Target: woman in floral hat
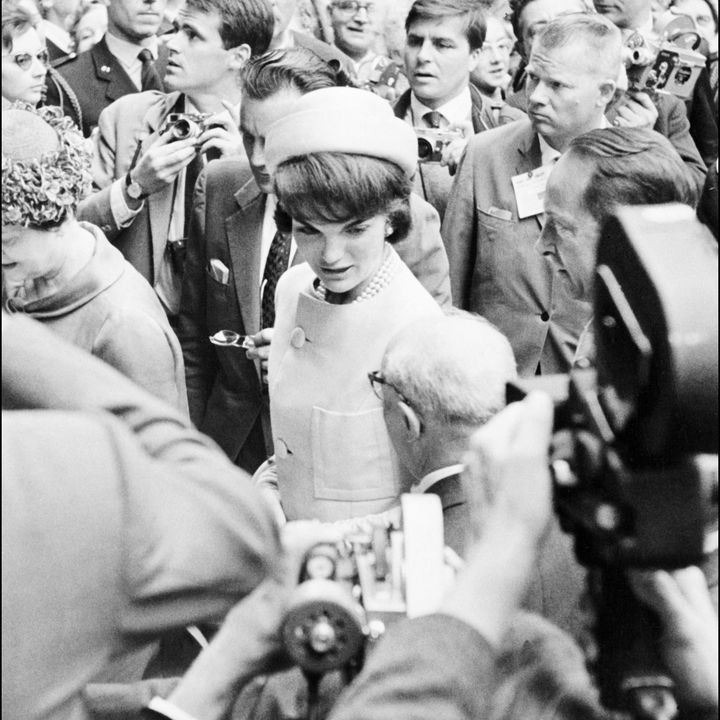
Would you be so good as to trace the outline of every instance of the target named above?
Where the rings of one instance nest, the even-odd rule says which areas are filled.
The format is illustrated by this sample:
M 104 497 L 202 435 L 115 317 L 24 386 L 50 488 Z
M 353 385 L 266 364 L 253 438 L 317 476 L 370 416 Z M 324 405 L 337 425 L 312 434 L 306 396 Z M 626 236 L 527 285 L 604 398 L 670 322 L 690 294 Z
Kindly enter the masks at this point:
M 2 120 L 2 259 L 3 301 L 6 312 L 21 312 L 43 323 L 74 344 L 104 360 L 143 387 L 181 409 L 187 409 L 182 355 L 179 344 L 151 287 L 124 259 L 97 227 L 75 219 L 77 204 L 91 189 L 91 148 L 69 118 L 61 116 L 59 108 L 33 109 L 26 105 L 4 109 Z

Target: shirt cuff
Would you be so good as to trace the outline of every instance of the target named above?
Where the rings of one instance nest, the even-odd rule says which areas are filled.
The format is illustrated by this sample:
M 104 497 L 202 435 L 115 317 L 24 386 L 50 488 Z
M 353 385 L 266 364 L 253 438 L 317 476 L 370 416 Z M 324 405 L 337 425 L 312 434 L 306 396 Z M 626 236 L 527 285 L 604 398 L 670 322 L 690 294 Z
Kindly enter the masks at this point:
M 144 202 L 135 210 L 129 209 L 123 193 L 123 185 L 125 182 L 125 176 L 113 182 L 110 189 L 110 200 L 111 210 L 114 221 L 118 228 L 125 228 L 129 226 L 140 211 L 144 207 Z
M 182 710 L 169 701 L 156 696 L 151 700 L 143 711 L 143 716 L 149 719 L 168 720 L 196 720 L 198 719 Z

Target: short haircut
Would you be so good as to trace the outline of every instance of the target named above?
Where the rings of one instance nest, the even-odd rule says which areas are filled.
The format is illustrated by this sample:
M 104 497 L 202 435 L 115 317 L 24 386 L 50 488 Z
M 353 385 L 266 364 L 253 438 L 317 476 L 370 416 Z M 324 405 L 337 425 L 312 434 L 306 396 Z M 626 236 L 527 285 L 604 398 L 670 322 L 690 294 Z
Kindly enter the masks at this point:
M 417 21 L 429 20 L 434 21 L 447 17 L 458 17 L 463 19 L 463 29 L 471 50 L 476 50 L 482 47 L 486 32 L 485 15 L 481 4 L 476 0 L 414 0 L 406 19 L 405 26 L 406 32 L 409 32 L 411 25 Z
M 311 50 L 304 48 L 291 48 L 274 50 L 250 59 L 242 70 L 243 95 L 254 100 L 264 100 L 283 90 L 294 89 L 304 94 L 311 91 L 338 85 L 338 69 L 321 58 Z
M 246 44 L 250 47 L 252 56 L 264 53 L 269 47 L 273 35 L 274 25 L 274 17 L 271 6 L 267 0 L 187 0 L 185 6 L 187 10 L 195 10 L 206 14 L 217 13 L 220 17 L 219 33 L 225 49 L 230 49 Z
M 576 137 L 569 146 L 567 153 L 580 159 L 593 170 L 583 199 L 586 208 L 601 225 L 611 214 L 618 204 L 632 205 L 655 204 L 678 202 L 695 207 L 698 199 L 698 188 L 684 162 L 668 139 L 655 131 L 638 128 L 612 128 L 594 130 Z
M 574 44 L 582 44 L 591 56 L 597 70 L 596 74 L 616 81 L 622 65 L 622 35 L 618 27 L 601 14 L 577 13 L 557 17 L 550 21 L 538 34 L 533 41 L 533 45 L 545 49 L 555 49 Z
M 3 0 L 2 5 L 2 49 L 11 52 L 14 38 L 26 32 L 28 29 L 37 27 L 40 18 L 39 14 L 33 14 L 28 7 L 27 0 Z
M 442 316 L 424 319 L 411 324 L 392 339 L 385 353 L 382 365 L 383 376 L 407 398 L 409 403 L 423 418 L 446 425 L 466 425 L 477 426 L 485 423 L 505 406 L 505 384 L 516 378 L 516 362 L 509 341 L 493 324 L 478 315 L 454 309 Z
M 287 231 L 289 218 L 305 222 L 344 222 L 370 218 L 378 214 L 387 213 L 392 229 L 388 242 L 398 242 L 406 237 L 410 226 L 409 198 L 413 184 L 403 170 L 393 162 L 369 156 L 335 152 L 317 152 L 287 160 L 279 165 L 273 177 L 280 212 L 275 214 L 279 229 Z

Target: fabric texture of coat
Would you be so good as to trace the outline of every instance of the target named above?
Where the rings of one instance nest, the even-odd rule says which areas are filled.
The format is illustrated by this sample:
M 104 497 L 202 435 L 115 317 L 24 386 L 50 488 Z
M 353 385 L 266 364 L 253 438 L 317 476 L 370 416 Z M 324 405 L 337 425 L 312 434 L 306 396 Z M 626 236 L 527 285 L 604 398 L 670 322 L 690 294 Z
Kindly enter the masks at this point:
M 270 354 L 268 370 L 273 436 L 280 499 L 287 519 L 317 519 L 328 522 L 351 519 L 385 511 L 396 505 L 400 494 L 411 486 L 411 477 L 402 467 L 392 447 L 383 418 L 382 402 L 375 396 L 368 379 L 368 373 L 379 368 L 388 343 L 395 333 L 416 319 L 438 315 L 442 310 L 400 261 L 389 283 L 383 290 L 365 301 L 337 306 L 318 299 L 309 290 L 315 275 L 306 263 L 290 269 L 280 279 L 276 296 L 277 319 Z
M 541 164 L 540 142 L 529 120 L 525 119 L 480 134 L 471 139 L 458 169 L 442 230 L 450 264 L 453 301 L 456 306 L 482 315 L 496 325 L 511 342 L 520 375 L 534 375 L 538 367 L 543 374 L 565 372 L 570 368 L 579 337 L 591 313 L 591 304 L 573 298 L 562 279 L 557 277 L 549 260 L 536 251 L 534 247 L 542 228 L 542 214 L 519 219 L 511 177 L 537 169 Z
M 219 621 L 231 607 L 274 571 L 279 546 L 276 530 L 262 500 L 251 489 L 248 477 L 232 465 L 212 442 L 194 430 L 184 416 L 136 386 L 112 368 L 67 343 L 35 321 L 17 315 L 4 318 L 2 335 L 3 461 L 2 507 L 3 581 L 2 645 L 2 716 L 16 720 L 89 719 L 80 695 L 87 682 L 119 680 L 107 670 L 167 630 L 201 622 Z
M 187 413 L 187 403 L 182 351 L 157 298 L 147 283 L 95 227 L 82 223 L 82 227 L 95 236 L 95 250 L 90 260 L 62 290 L 24 305 L 22 313 L 40 321 L 64 339 L 101 359 L 154 395 Z

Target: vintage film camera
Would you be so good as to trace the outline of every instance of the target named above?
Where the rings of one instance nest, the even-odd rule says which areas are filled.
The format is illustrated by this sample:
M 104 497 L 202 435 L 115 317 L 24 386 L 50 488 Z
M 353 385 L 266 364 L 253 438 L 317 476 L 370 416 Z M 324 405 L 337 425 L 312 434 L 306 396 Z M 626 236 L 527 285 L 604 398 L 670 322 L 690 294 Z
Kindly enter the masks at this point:
M 284 645 L 291 659 L 309 676 L 319 677 L 332 670 L 343 670 L 348 680 L 361 668 L 365 652 L 384 632 L 387 625 L 405 617 L 414 617 L 434 612 L 438 608 L 445 590 L 454 579 L 454 571 L 445 561 L 442 513 L 439 497 L 429 494 L 406 494 L 401 497 L 401 528 L 375 527 L 372 531 L 352 533 L 337 545 L 323 544 L 315 546 L 306 557 L 299 584 L 291 600 L 281 630 Z
M 705 56 L 697 50 L 701 43 L 701 36 L 696 32 L 692 19 L 687 16 L 679 16 L 665 27 L 662 41 L 658 45 L 630 40 L 630 45 L 625 48 L 625 64 L 630 90 L 669 93 L 683 100 L 691 98 L 697 79 L 706 62 Z
M 418 146 L 418 158 L 419 162 L 430 163 L 440 163 L 444 149 L 452 142 L 457 139 L 462 139 L 463 135 L 461 131 L 457 130 L 445 130 L 430 128 L 422 128 L 414 127 L 417 138 Z
M 172 139 L 175 141 L 187 139 L 197 139 L 205 130 L 215 126 L 208 121 L 212 114 L 206 113 L 170 113 L 167 117 L 163 126 L 161 133 L 170 133 Z
M 594 312 L 597 369 L 580 369 L 567 376 L 550 376 L 508 386 L 508 402 L 536 387 L 552 393 L 556 407 L 551 467 L 554 475 L 556 512 L 563 529 L 573 535 L 577 559 L 589 569 L 589 589 L 596 609 L 597 678 L 604 706 L 643 718 L 672 718 L 672 685 L 659 658 L 657 643 L 661 633 L 656 617 L 637 601 L 626 580 L 627 568 L 675 568 L 702 563 L 707 553 L 717 549 L 718 397 L 718 261 L 716 241 L 687 206 L 674 204 L 620 208 L 605 227 L 598 247 Z M 647 705 L 659 708 L 656 713 L 639 710 Z

